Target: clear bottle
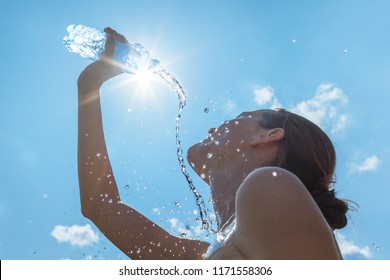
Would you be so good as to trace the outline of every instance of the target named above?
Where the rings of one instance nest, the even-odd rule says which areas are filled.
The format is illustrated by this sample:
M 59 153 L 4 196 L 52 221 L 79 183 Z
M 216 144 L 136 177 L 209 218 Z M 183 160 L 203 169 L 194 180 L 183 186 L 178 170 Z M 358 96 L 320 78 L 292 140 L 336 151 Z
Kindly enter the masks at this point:
M 87 58 L 95 61 L 101 58 L 104 52 L 106 39 L 110 35 L 100 30 L 82 25 L 70 25 L 66 28 L 69 34 L 63 38 L 64 43 L 70 52 L 76 53 L 85 58 Z M 122 70 L 128 73 L 133 74 L 147 70 L 153 72 L 157 71 L 159 63 L 159 61 L 151 58 L 149 52 L 141 45 L 137 43 L 124 43 L 117 40 L 115 42 L 114 60 L 123 65 Z

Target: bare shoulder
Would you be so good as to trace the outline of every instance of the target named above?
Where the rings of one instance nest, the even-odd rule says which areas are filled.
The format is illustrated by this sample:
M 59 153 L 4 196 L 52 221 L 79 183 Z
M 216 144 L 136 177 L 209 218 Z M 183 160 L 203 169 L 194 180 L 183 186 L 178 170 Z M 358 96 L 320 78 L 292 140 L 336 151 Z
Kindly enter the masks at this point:
M 282 202 L 283 198 L 288 200 L 283 202 L 291 202 L 298 197 L 302 199 L 304 198 L 312 198 L 306 188 L 297 176 L 287 170 L 277 167 L 264 167 L 255 170 L 247 176 L 239 188 L 237 194 L 238 203 L 242 202 L 245 204 L 252 201 L 257 205 L 261 202 L 264 207 L 267 203 L 269 207 L 275 207 L 277 202 Z M 314 202 L 311 199 L 307 202 Z
M 248 175 L 237 191 L 236 200 L 236 212 L 237 224 L 235 238 L 236 246 L 242 251 L 243 255 L 250 259 L 330 259 L 337 258 L 337 252 L 332 233 L 320 210 L 299 178 L 287 170 L 276 167 L 265 167 L 257 169 Z

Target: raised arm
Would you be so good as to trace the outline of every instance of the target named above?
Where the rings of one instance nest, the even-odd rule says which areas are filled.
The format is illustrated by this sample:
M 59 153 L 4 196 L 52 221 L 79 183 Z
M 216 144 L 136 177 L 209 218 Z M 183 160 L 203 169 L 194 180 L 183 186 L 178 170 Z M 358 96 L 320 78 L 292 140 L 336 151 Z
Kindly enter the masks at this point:
M 136 210 L 121 202 L 120 196 L 112 169 L 104 137 L 99 89 L 105 81 L 122 73 L 121 69 L 111 61 L 115 38 L 127 42 L 123 36 L 110 29 L 106 29 L 112 36 L 107 39 L 105 56 L 100 60 L 92 63 L 81 73 L 78 82 L 78 167 L 80 194 L 82 214 L 93 222 L 111 242 L 132 259 L 201 259 L 209 244 L 205 242 L 175 237 L 151 221 Z

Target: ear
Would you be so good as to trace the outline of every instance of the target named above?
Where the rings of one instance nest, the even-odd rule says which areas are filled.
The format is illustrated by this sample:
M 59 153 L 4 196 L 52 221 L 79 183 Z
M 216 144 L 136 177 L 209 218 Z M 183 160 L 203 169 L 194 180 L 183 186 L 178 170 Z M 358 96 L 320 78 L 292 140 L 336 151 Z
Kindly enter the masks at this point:
M 283 128 L 273 128 L 275 129 L 259 130 L 255 137 L 250 143 L 251 147 L 252 146 L 260 144 L 273 143 L 277 142 L 281 140 L 285 137 L 285 132 Z

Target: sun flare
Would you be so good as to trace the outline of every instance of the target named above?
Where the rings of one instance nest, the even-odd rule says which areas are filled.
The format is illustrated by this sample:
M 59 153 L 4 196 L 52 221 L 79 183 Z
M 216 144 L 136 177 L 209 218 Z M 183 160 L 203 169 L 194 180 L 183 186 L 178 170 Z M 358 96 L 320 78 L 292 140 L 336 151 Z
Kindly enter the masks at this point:
M 145 67 L 146 68 L 140 68 L 134 75 L 134 80 L 137 84 L 137 89 L 141 91 L 150 91 L 151 89 L 151 83 L 155 76 L 150 70 Z

